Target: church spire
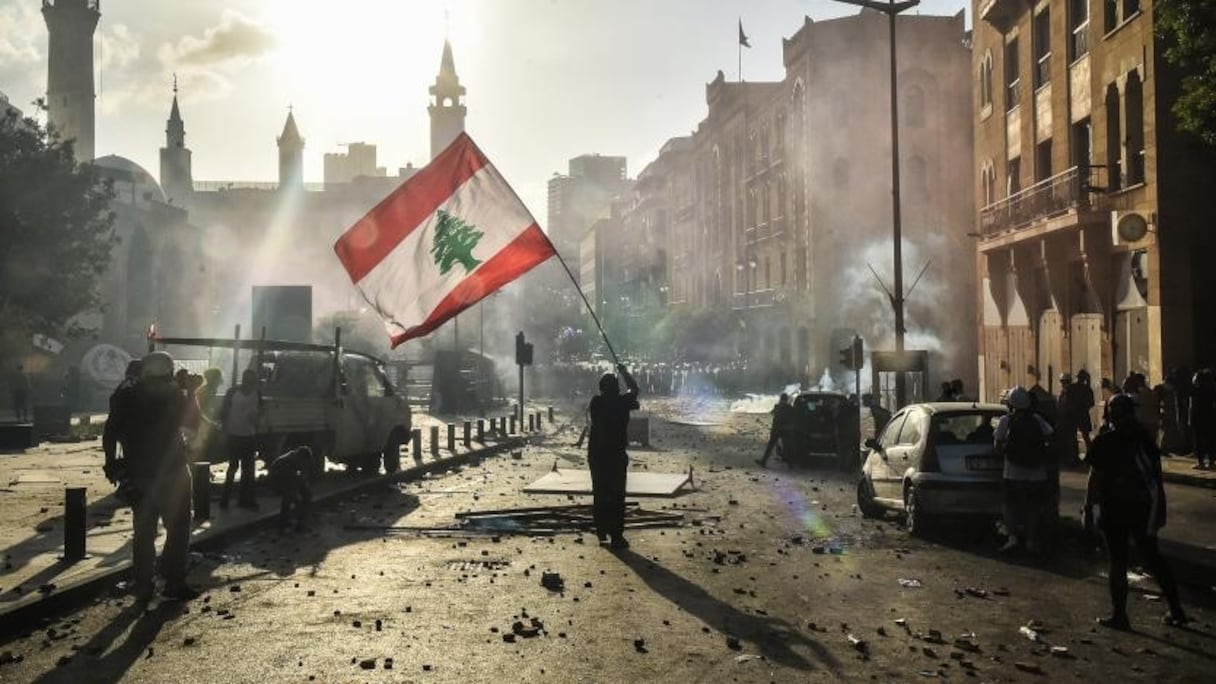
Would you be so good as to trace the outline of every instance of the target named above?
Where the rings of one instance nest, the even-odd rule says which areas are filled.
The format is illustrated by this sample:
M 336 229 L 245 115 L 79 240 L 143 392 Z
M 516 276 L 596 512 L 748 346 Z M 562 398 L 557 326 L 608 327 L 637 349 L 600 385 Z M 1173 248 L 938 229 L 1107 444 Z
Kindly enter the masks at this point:
M 436 157 L 463 131 L 466 109 L 463 100 L 466 90 L 460 83 L 455 67 L 452 48 L 449 40 L 445 38 L 439 71 L 434 84 L 428 89 L 434 100 L 427 108 L 431 118 L 431 157 Z

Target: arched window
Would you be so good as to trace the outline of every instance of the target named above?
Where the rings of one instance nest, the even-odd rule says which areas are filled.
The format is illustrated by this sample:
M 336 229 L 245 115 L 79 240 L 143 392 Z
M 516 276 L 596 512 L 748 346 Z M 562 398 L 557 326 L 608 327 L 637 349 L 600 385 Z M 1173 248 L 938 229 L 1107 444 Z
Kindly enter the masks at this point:
M 906 89 L 904 98 L 905 114 L 905 122 L 910 127 L 920 127 L 924 126 L 925 120 L 925 102 L 924 91 L 918 86 L 911 86 Z
M 981 178 L 982 206 L 987 206 L 996 201 L 996 186 L 995 167 L 993 161 L 990 159 L 984 161 L 981 170 Z
M 981 61 L 979 78 L 980 82 L 980 86 L 981 106 L 989 108 L 992 104 L 992 82 L 993 60 L 991 51 L 986 51 Z

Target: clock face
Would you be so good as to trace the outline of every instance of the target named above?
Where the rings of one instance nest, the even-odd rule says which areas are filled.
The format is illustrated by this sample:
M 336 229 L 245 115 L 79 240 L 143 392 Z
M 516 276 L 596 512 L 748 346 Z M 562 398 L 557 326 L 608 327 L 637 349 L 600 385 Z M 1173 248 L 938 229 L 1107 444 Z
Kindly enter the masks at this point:
M 1143 216 L 1137 213 L 1129 213 L 1119 218 L 1117 225 L 1117 231 L 1121 240 L 1127 242 L 1135 242 L 1140 240 L 1148 233 L 1148 228 L 1147 223 Z

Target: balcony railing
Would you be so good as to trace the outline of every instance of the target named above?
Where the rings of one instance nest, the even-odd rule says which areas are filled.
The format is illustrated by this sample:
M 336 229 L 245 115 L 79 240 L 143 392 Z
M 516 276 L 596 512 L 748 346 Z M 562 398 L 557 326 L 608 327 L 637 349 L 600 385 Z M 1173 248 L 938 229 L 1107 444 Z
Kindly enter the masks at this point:
M 1088 166 L 1084 167 L 1073 167 L 1057 175 L 1039 182 L 1006 198 L 982 208 L 980 212 L 980 225 L 982 234 L 986 237 L 1025 226 L 1035 221 L 1063 214 L 1069 211 L 1094 208 L 1095 197 L 1101 190 L 1104 168 Z

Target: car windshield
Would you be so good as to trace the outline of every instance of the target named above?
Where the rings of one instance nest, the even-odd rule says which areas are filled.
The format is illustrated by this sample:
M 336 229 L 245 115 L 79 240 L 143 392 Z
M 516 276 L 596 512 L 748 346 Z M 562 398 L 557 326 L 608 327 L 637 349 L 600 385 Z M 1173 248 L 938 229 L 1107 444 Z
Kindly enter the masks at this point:
M 1002 414 L 998 412 L 958 412 L 934 414 L 931 420 L 931 427 L 937 444 L 992 444 L 996 425 Z

